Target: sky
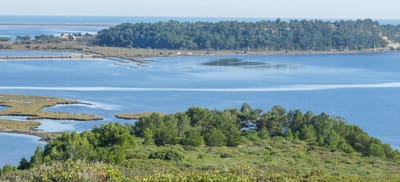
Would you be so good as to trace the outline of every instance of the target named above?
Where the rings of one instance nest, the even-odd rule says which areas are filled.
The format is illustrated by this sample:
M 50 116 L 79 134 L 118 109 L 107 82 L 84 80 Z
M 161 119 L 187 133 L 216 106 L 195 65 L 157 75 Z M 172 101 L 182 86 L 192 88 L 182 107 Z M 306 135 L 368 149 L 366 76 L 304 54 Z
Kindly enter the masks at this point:
M 398 9 L 400 6 L 400 0 L 1 0 L 0 15 L 47 15 L 70 16 L 155 16 L 178 17 L 248 17 L 271 18 L 344 18 L 352 19 L 359 18 L 388 19 L 400 19 L 400 12 Z

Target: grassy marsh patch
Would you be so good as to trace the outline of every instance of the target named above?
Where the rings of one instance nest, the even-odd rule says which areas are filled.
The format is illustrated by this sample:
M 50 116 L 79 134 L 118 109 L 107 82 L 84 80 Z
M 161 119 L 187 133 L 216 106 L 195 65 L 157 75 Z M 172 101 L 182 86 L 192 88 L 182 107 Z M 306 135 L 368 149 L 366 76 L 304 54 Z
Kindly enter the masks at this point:
M 26 116 L 28 120 L 42 119 L 63 120 L 75 120 L 80 121 L 101 120 L 102 118 L 94 115 L 84 114 L 74 114 L 58 112 L 44 112 L 42 109 L 45 107 L 50 107 L 61 104 L 82 104 L 78 101 L 74 101 L 58 98 L 49 97 L 33 96 L 7 95 L 0 95 L 0 105 L 2 106 L 9 107 L 4 110 L 0 110 L 0 116 Z
M 146 117 L 151 115 L 152 114 L 157 114 L 164 115 L 163 113 L 157 112 L 142 112 L 140 113 L 121 114 L 118 114 L 114 116 L 121 119 L 132 119 L 132 120 L 136 119 L 140 119 L 142 117 Z
M 60 133 L 43 132 L 36 129 L 40 126 L 40 122 L 34 121 L 32 120 L 40 119 L 63 120 L 89 121 L 94 120 L 101 120 L 102 118 L 94 115 L 82 114 L 74 114 L 59 112 L 44 112 L 42 109 L 45 107 L 50 107 L 61 104 L 81 104 L 80 102 L 74 101 L 58 98 L 49 97 L 33 96 L 9 95 L 0 95 L 0 106 L 3 106 L 4 109 L 0 110 L 0 116 L 14 116 L 27 117 L 26 119 L 30 121 L 21 121 L 10 119 L 4 118 L 0 118 L 0 132 L 13 133 L 19 133 L 38 136 L 47 141 Z

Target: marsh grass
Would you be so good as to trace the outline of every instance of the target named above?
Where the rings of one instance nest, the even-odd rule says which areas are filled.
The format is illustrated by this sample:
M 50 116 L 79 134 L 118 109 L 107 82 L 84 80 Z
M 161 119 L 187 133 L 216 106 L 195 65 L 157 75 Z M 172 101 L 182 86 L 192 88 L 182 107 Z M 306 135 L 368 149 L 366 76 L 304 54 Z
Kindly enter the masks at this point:
M 51 107 L 60 104 L 80 104 L 80 102 L 67 100 L 58 98 L 48 97 L 32 96 L 10 95 L 0 95 L 0 106 L 7 107 L 3 110 L 0 110 L 0 116 L 20 116 L 27 117 L 27 121 L 19 121 L 10 119 L 6 119 L 0 118 L 0 132 L 15 133 L 20 133 L 38 136 L 43 140 L 47 141 L 56 136 L 60 133 L 45 132 L 37 130 L 41 123 L 33 120 L 40 119 L 65 120 L 87 121 L 94 120 L 99 120 L 103 118 L 94 115 L 82 114 L 73 114 L 58 112 L 44 112 L 42 109 L 45 107 Z
M 0 110 L 0 116 L 26 116 L 28 120 L 42 119 L 63 120 L 75 120 L 80 121 L 101 120 L 102 118 L 94 115 L 82 114 L 74 114 L 58 112 L 44 112 L 42 109 L 45 107 L 50 107 L 61 104 L 82 104 L 77 101 L 72 101 L 59 98 L 48 97 L 34 96 L 8 95 L 0 95 L 0 105 L 8 108 L 4 110 Z
M 151 115 L 152 114 L 158 114 L 162 116 L 165 114 L 158 112 L 142 112 L 140 113 L 121 114 L 118 114 L 114 116 L 121 119 L 132 119 L 132 120 L 136 119 L 140 119 L 142 117 L 146 117 Z
M 35 129 L 40 126 L 40 122 L 31 121 L 25 122 L 11 120 L 5 119 L 0 119 L 0 130 L 7 131 L 7 130 L 12 131 L 30 131 Z

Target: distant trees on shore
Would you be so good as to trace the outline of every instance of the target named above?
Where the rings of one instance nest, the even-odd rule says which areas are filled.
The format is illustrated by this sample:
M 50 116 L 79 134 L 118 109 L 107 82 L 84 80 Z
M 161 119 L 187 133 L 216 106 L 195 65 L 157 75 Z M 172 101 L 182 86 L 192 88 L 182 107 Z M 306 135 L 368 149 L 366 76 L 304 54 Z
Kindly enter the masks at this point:
M 15 40 L 18 43 L 30 44 L 31 43 L 59 43 L 63 41 L 73 41 L 88 42 L 92 42 L 92 40 L 94 36 L 90 34 L 86 33 L 87 34 L 75 33 L 70 33 L 72 34 L 65 33 L 67 34 L 62 33 L 60 36 L 52 35 L 53 34 L 47 35 L 48 34 L 35 35 L 34 37 L 28 36 L 30 35 L 21 36 L 17 36 Z M 0 38 L 0 43 L 1 41 L 1 36 Z
M 399 26 L 386 25 L 382 26 L 376 21 L 368 19 L 365 20 L 347 21 L 342 20 L 333 22 L 317 20 L 298 20 L 282 21 L 278 19 L 274 21 L 245 22 L 231 21 L 222 21 L 217 23 L 201 22 L 182 22 L 174 21 L 151 23 L 124 23 L 111 28 L 100 31 L 96 37 L 95 44 L 99 45 L 123 47 L 146 48 L 185 49 L 244 50 L 253 49 L 269 51 L 274 50 L 316 50 L 323 51 L 335 49 L 336 50 L 355 50 L 384 47 L 388 44 L 383 37 L 387 37 L 396 41 L 400 41 L 398 34 L 400 30 Z

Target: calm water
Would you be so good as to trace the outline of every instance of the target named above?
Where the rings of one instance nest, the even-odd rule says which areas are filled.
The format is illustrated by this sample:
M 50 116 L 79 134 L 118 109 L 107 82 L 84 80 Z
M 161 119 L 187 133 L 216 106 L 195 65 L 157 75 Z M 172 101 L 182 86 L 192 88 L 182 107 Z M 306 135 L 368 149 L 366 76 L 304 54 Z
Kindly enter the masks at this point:
M 82 131 L 105 122 L 133 122 L 117 119 L 113 116 L 118 113 L 149 111 L 157 111 L 169 113 L 183 111 L 191 106 L 200 106 L 215 109 L 221 109 L 229 107 L 238 108 L 244 102 L 266 110 L 275 105 L 281 105 L 289 109 L 311 110 L 316 113 L 323 112 L 344 117 L 349 122 L 360 126 L 372 135 L 377 137 L 397 148 L 400 148 L 400 135 L 398 134 L 400 117 L 398 110 L 400 106 L 400 53 L 395 53 L 381 54 L 321 55 L 281 56 L 235 56 L 245 62 L 249 62 L 251 66 L 244 64 L 233 66 L 226 65 L 214 66 L 204 65 L 204 63 L 230 57 L 217 57 L 207 56 L 185 57 L 151 58 L 151 62 L 142 67 L 134 63 L 124 64 L 114 61 L 101 59 L 83 60 L 56 60 L 4 61 L 0 62 L 0 67 L 4 70 L 0 74 L 0 93 L 54 96 L 88 102 L 94 105 L 81 105 L 59 106 L 45 109 L 51 111 L 62 111 L 74 113 L 88 113 L 103 116 L 106 120 L 89 122 L 43 120 L 40 128 L 46 131 Z M 255 63 L 261 63 L 255 67 L 251 65 Z
M 0 133 L 0 144 L 2 145 L 0 151 L 1 157 L 0 162 L 0 166 L 4 166 L 6 164 L 13 165 L 17 165 L 22 157 L 24 157 L 29 160 L 31 156 L 34 152 L 37 146 L 42 146 L 46 143 L 42 142 L 38 142 L 38 137 L 16 134 L 14 134 Z

